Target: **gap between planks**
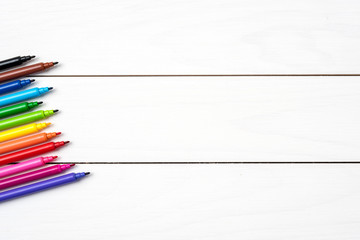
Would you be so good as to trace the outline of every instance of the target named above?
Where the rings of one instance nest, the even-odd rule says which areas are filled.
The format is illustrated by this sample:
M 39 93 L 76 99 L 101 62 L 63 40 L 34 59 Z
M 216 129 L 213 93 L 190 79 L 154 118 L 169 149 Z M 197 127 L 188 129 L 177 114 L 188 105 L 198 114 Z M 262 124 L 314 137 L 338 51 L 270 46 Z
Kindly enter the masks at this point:
M 100 77 L 104 78 L 107 77 L 161 77 L 359 77 L 360 75 L 360 74 L 329 74 L 323 73 L 325 74 L 177 74 L 171 75 L 173 74 L 163 75 L 109 75 L 31 75 L 28 77 L 70 77 L 74 78 L 79 77 L 95 77 L 93 78 Z
M 210 164 L 220 164 L 218 165 L 227 164 L 233 164 L 242 165 L 240 164 L 253 165 L 265 164 L 269 165 L 290 164 L 317 164 L 321 165 L 326 164 L 360 164 L 360 161 L 313 161 L 309 162 L 303 161 L 280 161 L 274 162 L 259 161 L 255 162 L 56 162 L 46 163 L 49 164 L 96 164 L 100 165 L 105 164 L 112 164 L 117 165 L 115 164 L 124 165 L 132 164 L 137 165 L 162 165 L 160 164 L 169 165 L 189 165 Z

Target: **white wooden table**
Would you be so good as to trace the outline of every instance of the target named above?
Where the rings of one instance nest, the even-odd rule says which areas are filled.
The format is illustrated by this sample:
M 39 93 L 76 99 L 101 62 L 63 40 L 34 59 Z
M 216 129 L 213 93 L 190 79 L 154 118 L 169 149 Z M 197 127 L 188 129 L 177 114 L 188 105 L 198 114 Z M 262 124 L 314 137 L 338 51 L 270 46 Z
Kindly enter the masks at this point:
M 40 98 L 45 102 L 42 109 L 61 109 L 60 113 L 48 120 L 54 124 L 46 131 L 62 131 L 63 135 L 56 140 L 71 140 L 71 145 L 58 151 L 59 162 L 78 162 L 74 171 L 91 171 L 91 176 L 78 183 L 0 204 L 0 239 L 9 240 L 34 239 L 152 239 L 157 240 L 182 239 L 360 239 L 360 165 L 360 66 L 360 1 L 338 0 L 268 1 L 264 0 L 184 1 L 106 0 L 16 1 L 4 0 L 0 2 L 1 59 L 18 55 L 34 54 L 38 57 L 29 64 L 40 61 L 60 61 L 59 65 L 50 71 L 36 75 L 36 87 L 53 86 L 55 91 Z

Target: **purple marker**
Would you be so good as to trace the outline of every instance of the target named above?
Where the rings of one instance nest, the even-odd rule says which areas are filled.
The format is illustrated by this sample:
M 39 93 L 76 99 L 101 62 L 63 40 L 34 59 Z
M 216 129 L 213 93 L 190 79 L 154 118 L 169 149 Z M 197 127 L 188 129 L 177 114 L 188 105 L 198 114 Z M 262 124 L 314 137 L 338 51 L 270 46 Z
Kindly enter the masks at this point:
M 91 173 L 87 172 L 82 172 L 80 173 L 72 173 L 68 174 L 58 177 L 43 181 L 25 186 L 18 188 L 6 191 L 0 193 L 0 202 L 1 202 L 12 199 L 18 197 L 34 193 L 40 191 L 48 189 L 62 185 L 76 181 L 81 178 Z

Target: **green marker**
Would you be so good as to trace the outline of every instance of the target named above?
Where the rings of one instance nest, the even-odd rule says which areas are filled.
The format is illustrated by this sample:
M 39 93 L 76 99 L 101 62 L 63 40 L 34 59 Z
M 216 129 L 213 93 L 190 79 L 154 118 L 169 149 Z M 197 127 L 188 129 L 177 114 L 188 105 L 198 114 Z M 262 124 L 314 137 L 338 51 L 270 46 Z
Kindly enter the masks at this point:
M 18 114 L 26 112 L 35 107 L 36 107 L 44 102 L 24 102 L 22 103 L 21 103 L 3 108 L 0 108 L 0 118 L 3 118 Z
M 37 111 L 21 115 L 16 117 L 10 118 L 3 120 L 0 121 L 0 131 L 3 130 L 21 125 L 27 124 L 33 122 L 44 119 L 52 115 L 59 110 L 39 110 L 41 111 Z

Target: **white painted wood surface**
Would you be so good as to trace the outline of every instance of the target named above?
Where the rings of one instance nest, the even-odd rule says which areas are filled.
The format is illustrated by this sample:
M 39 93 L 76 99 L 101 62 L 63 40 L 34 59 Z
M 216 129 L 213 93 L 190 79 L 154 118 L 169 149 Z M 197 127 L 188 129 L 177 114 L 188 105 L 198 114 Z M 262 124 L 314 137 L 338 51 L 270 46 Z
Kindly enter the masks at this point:
M 346 78 L 303 78 L 249 77 L 217 78 L 205 77 L 201 78 L 38 78 L 35 86 L 54 86 L 54 91 L 41 98 L 44 102 L 42 109 L 60 109 L 59 114 L 48 119 L 53 125 L 46 131 L 64 131 L 60 139 L 73 141 L 70 145 L 59 151 L 62 161 L 102 162 L 113 161 L 119 162 L 140 161 L 150 162 L 157 161 L 167 162 L 182 161 L 188 162 L 209 161 L 323 161 L 360 160 L 360 112 L 360 82 L 358 77 Z
M 360 13 L 359 0 L 307 0 L 299 1 L 277 0 L 225 0 L 221 1 L 135 0 L 63 0 L 59 1 L 37 0 L 25 1 L 1 0 L 0 26 L 1 32 L 0 51 L 2 56 L 11 57 L 15 54 L 37 54 L 41 61 L 60 61 L 63 65 L 50 74 L 227 74 L 260 73 L 360 73 L 359 61 Z
M 334 239 L 359 239 L 360 196 L 359 189 L 360 170 L 358 165 L 203 165 L 88 165 L 76 166 L 76 171 L 86 169 L 94 172 L 89 178 L 71 185 L 8 202 L 0 205 L 1 223 L 1 238 L 6 240 L 41 239 L 160 239 L 260 239 Z
M 359 239 L 359 166 L 355 164 L 271 164 L 276 161 L 360 161 L 359 97 L 360 87 L 359 77 L 269 77 L 105 78 L 41 77 L 34 86 L 54 86 L 53 92 L 41 98 L 45 103 L 41 109 L 59 108 L 61 112 L 48 120 L 54 123 L 47 131 L 64 131 L 59 140 L 71 140 L 72 144 L 58 151 L 60 162 L 188 162 L 229 161 L 266 162 L 270 164 L 190 164 L 139 164 L 133 165 L 79 164 L 73 171 L 92 171 L 91 177 L 75 184 L 0 204 L 0 240 L 85 239 L 215 239 L 330 239 Z M 184 1 L 106 0 L 17 1 L 3 0 L 0 4 L 1 58 L 25 54 L 37 54 L 37 61 L 60 61 L 61 65 L 43 74 L 52 75 L 237 74 L 359 74 L 359 0 L 305 0 L 301 1 L 265 0 Z

